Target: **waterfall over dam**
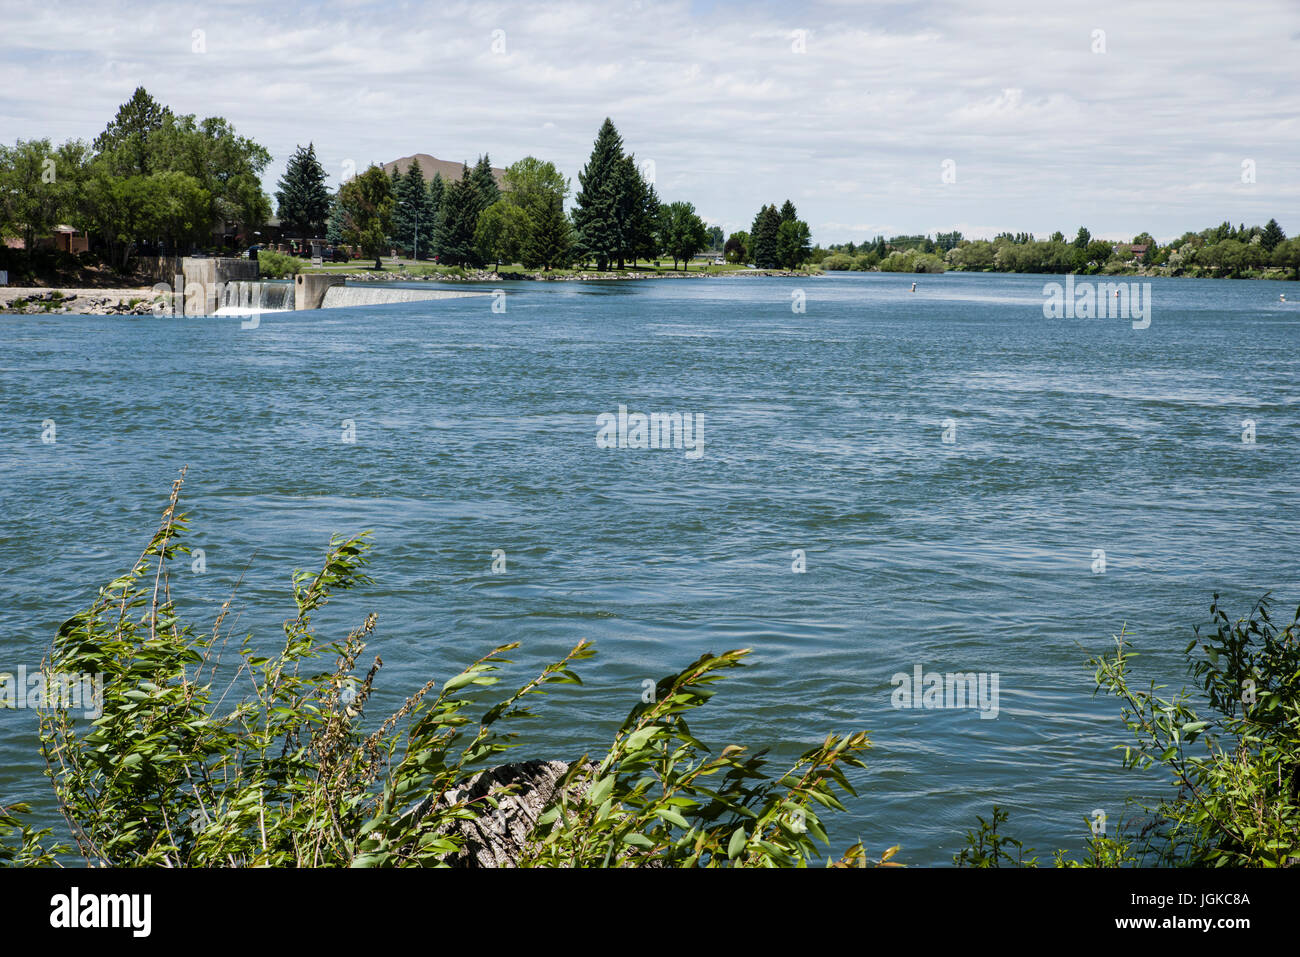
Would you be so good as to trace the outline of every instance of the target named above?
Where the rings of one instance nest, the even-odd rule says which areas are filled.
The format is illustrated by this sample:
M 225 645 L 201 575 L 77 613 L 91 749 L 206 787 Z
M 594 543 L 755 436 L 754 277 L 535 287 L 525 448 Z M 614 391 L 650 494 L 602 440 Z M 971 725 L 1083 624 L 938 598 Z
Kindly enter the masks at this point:
M 237 315 L 253 313 L 294 310 L 295 289 L 292 282 L 231 280 L 217 285 L 215 292 L 215 315 Z
M 324 293 L 320 308 L 342 308 L 489 295 L 491 293 L 480 291 L 439 290 L 383 287 L 372 285 L 331 285 Z

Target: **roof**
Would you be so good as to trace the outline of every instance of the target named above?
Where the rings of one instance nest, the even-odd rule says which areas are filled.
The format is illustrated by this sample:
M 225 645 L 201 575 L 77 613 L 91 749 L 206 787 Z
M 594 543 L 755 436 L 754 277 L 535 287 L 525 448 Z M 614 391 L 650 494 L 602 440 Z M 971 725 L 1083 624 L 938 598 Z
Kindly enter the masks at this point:
M 427 153 L 417 153 L 382 164 L 384 172 L 391 175 L 392 167 L 397 167 L 398 171 L 404 174 L 413 162 L 418 160 L 423 174 L 426 180 L 431 180 L 435 175 L 440 173 L 443 179 L 449 181 L 459 181 L 466 163 L 440 160 Z M 493 166 L 492 171 L 499 186 L 504 188 L 505 169 Z

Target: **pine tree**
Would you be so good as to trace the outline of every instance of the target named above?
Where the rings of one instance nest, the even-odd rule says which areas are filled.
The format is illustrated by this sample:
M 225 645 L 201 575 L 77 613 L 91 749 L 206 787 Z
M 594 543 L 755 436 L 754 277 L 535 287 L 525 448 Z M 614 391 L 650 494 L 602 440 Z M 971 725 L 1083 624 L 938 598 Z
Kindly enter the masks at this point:
M 427 183 L 427 200 L 430 213 L 429 242 L 429 248 L 433 250 L 433 239 L 445 194 L 445 183 L 440 172 L 435 172 L 434 178 Z
M 781 223 L 792 222 L 798 220 L 796 208 L 788 198 L 782 206 L 780 212 L 780 219 Z
M 393 222 L 394 243 L 418 258 L 428 258 L 432 253 L 432 240 L 435 224 L 429 192 L 419 162 L 415 159 L 398 181 Z
M 481 213 L 500 199 L 500 190 L 492 170 L 488 155 L 484 154 L 479 159 L 471 174 L 478 206 L 477 212 Z
M 773 268 L 777 266 L 779 258 L 778 243 L 778 235 L 782 217 L 773 204 L 762 208 L 755 219 L 751 230 L 752 244 L 752 256 L 754 264 L 760 268 Z
M 543 268 L 548 270 L 552 268 L 566 266 L 573 261 L 572 226 L 564 213 L 562 197 L 552 192 L 544 197 L 529 235 L 524 243 L 523 263 L 530 268 Z
M 336 196 L 331 202 L 330 210 L 328 215 L 325 235 L 326 241 L 332 245 L 338 245 L 344 242 L 343 236 L 344 220 L 342 207 Z
M 1286 239 L 1285 234 L 1275 219 L 1271 218 L 1265 226 L 1261 235 L 1261 245 L 1265 251 L 1272 252 L 1278 244 Z
M 130 100 L 121 105 L 115 117 L 93 143 L 97 154 L 108 158 L 110 169 L 121 175 L 148 175 L 154 171 L 149 140 L 173 115 L 170 109 L 161 105 L 141 86 L 135 90 Z
M 440 262 L 455 265 L 469 265 L 478 261 L 475 239 L 478 215 L 481 211 L 478 200 L 477 187 L 467 165 L 464 165 L 461 179 L 450 184 L 445 190 L 439 214 L 437 230 L 435 236 L 435 246 Z
M 579 174 L 580 188 L 575 197 L 574 223 L 581 235 L 581 245 L 596 258 L 599 270 L 607 269 L 611 260 L 617 256 L 622 245 L 618 214 L 620 167 L 623 156 L 622 140 L 610 119 L 606 118 L 597 135 L 589 161 Z
M 624 267 L 626 259 L 630 259 L 634 262 L 641 257 L 652 257 L 657 251 L 657 234 L 659 203 L 655 189 L 642 177 L 633 155 L 626 155 L 619 161 L 615 178 L 615 210 L 619 240 L 615 254 L 620 269 Z
M 277 215 L 286 230 L 314 237 L 318 236 L 330 212 L 331 198 L 326 185 L 326 173 L 316 156 L 313 143 L 306 148 L 298 147 L 288 163 L 275 195 L 277 203 Z

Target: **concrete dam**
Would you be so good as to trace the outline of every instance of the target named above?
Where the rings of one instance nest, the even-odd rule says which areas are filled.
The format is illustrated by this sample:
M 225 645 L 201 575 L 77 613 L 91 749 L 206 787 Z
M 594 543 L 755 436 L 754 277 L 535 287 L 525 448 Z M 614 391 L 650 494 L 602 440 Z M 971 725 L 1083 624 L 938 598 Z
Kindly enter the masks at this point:
M 491 295 L 484 291 L 396 288 L 380 284 L 347 286 L 343 277 L 312 273 L 295 275 L 292 282 L 260 279 L 256 261 L 228 258 L 184 257 L 157 257 L 157 264 L 149 270 L 158 281 L 153 290 L 160 295 L 170 295 L 177 312 L 186 315 L 208 315 L 225 316 L 272 312 L 355 307 Z

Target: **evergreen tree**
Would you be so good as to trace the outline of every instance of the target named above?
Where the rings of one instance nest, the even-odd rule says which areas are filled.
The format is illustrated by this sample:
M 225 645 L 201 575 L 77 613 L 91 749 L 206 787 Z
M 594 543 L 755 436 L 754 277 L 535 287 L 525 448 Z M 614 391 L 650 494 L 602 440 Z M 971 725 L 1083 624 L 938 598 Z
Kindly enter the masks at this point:
M 777 251 L 777 261 L 782 268 L 792 269 L 797 268 L 810 256 L 810 230 L 808 224 L 800 219 L 782 220 L 778 226 L 776 243 Z
M 432 253 L 432 244 L 436 223 L 427 185 L 418 160 L 414 160 L 404 175 L 399 178 L 396 190 L 396 204 L 393 217 L 393 236 L 395 245 L 410 251 L 415 258 L 428 258 Z
M 797 212 L 795 207 L 791 201 L 787 199 L 782 206 L 780 212 L 780 220 L 782 223 L 787 222 L 793 222 L 797 220 Z
M 619 241 L 616 253 L 620 269 L 628 258 L 634 262 L 640 257 L 653 257 L 657 251 L 659 203 L 654 187 L 643 178 L 632 155 L 623 157 L 619 163 L 615 180 L 615 208 Z
M 1265 226 L 1261 235 L 1261 245 L 1264 250 L 1271 253 L 1277 246 L 1280 243 L 1286 239 L 1285 234 L 1277 222 L 1275 218 L 1271 218 Z
M 481 213 L 500 199 L 500 190 L 492 171 L 489 156 L 485 154 L 479 158 L 471 174 L 478 206 L 477 212 Z
M 1085 227 L 1080 226 L 1075 239 L 1073 240 L 1073 244 L 1076 249 L 1085 250 L 1091 240 L 1091 235 L 1089 230 Z
M 141 86 L 135 90 L 130 100 L 121 105 L 115 117 L 94 141 L 94 149 L 107 163 L 110 170 L 119 175 L 148 175 L 155 170 L 151 154 L 151 138 L 173 114 L 170 109 L 161 105 Z
M 623 155 L 622 140 L 610 119 L 606 118 L 597 135 L 589 161 L 579 174 L 580 188 L 575 197 L 574 223 L 581 235 L 581 245 L 596 257 L 598 269 L 605 270 L 613 258 L 617 257 L 622 246 L 618 214 L 618 191 L 620 176 Z
M 478 262 L 475 237 L 480 209 L 475 181 L 471 176 L 468 166 L 464 165 L 462 177 L 446 187 L 440 209 L 435 237 L 435 246 L 440 262 L 455 265 L 470 265 Z
M 751 230 L 752 244 L 751 252 L 754 264 L 760 268 L 775 268 L 779 263 L 778 243 L 778 234 L 781 223 L 781 216 L 774 205 L 769 205 L 762 208 L 756 217 Z
M 546 270 L 569 265 L 573 260 L 572 226 L 564 213 L 562 198 L 558 193 L 550 192 L 543 198 L 541 207 L 523 244 L 523 263 L 530 268 L 542 268 Z
M 327 220 L 325 236 L 327 242 L 333 245 L 343 244 L 343 236 L 344 220 L 342 208 L 336 195 L 331 201 L 330 209 Z
M 326 173 L 316 156 L 313 143 L 306 148 L 298 147 L 288 163 L 275 195 L 277 202 L 277 214 L 284 228 L 290 231 L 313 237 L 318 235 L 330 212 L 331 198 L 326 185 Z
M 427 183 L 427 199 L 430 216 L 430 222 L 428 238 L 428 247 L 431 253 L 436 252 L 436 231 L 445 194 L 445 183 L 440 172 L 436 172 L 434 178 Z

